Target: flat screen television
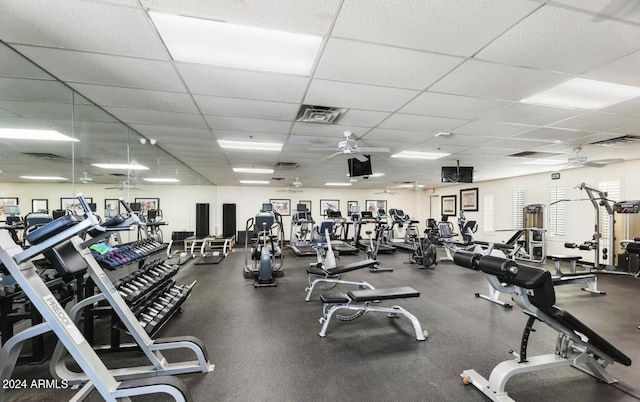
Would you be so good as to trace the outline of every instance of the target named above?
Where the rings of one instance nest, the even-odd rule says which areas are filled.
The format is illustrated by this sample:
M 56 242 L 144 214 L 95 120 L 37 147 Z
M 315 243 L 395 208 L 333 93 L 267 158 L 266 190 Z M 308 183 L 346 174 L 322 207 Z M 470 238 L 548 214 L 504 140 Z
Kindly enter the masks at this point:
M 137 202 L 134 202 L 129 204 L 130 209 L 135 212 L 140 212 L 142 209 L 141 203 Z
M 372 175 L 372 169 L 370 155 L 362 155 L 368 159 L 364 162 L 360 161 L 356 158 L 352 158 L 348 159 L 349 177 L 368 176 Z
M 441 182 L 469 183 L 473 183 L 473 167 L 452 166 L 450 167 L 442 167 L 441 172 Z

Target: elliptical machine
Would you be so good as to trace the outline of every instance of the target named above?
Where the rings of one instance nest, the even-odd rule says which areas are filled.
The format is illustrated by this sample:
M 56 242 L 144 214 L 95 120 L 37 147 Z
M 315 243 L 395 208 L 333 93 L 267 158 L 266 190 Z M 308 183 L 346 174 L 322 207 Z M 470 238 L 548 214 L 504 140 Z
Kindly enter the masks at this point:
M 282 268 L 284 256 L 283 252 L 284 232 L 281 215 L 272 209 L 271 203 L 265 203 L 260 211 L 254 218 L 250 218 L 246 223 L 245 254 L 244 277 L 255 279 L 254 287 L 265 287 L 278 286 L 274 278 L 283 276 Z M 253 244 L 249 248 L 249 236 Z

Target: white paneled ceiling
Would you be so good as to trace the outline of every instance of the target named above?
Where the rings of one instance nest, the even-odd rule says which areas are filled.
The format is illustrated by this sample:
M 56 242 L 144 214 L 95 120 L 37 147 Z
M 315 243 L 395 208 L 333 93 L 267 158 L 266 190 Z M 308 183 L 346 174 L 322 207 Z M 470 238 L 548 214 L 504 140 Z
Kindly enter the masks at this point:
M 75 129 L 80 140 L 94 145 L 93 149 L 77 149 L 85 167 L 98 157 L 123 158 L 123 145 L 133 137 L 155 139 L 163 158 L 140 146 L 133 151 L 172 167 L 170 154 L 216 185 L 239 185 L 239 180 L 256 178 L 249 174 L 233 174 L 232 166 L 274 168 L 270 187 L 285 187 L 298 177 L 304 186 L 321 187 L 327 182 L 346 181 L 346 155 L 327 158 L 333 151 L 309 148 L 337 148 L 344 131 L 352 131 L 360 146 L 389 148 L 390 152 L 372 155 L 373 170 L 386 175 L 356 182 L 353 188 L 378 188 L 417 181 L 430 187 L 438 187 L 440 166 L 456 164 L 475 166 L 478 181 L 552 170 L 547 166 L 524 164 L 531 159 L 511 155 L 526 151 L 549 152 L 551 160 L 566 161 L 579 146 L 590 159 L 640 158 L 640 141 L 605 147 L 592 143 L 625 135 L 640 137 L 640 99 L 635 99 L 597 111 L 524 104 L 521 100 L 576 77 L 640 86 L 640 17 L 621 0 L 488 0 L 480 2 L 464 0 L 249 0 L 240 2 L 220 0 L 68 0 L 52 6 L 48 0 L 2 1 L 0 6 L 0 40 L 67 85 L 62 85 L 22 58 L 12 57 L 13 50 L 0 46 L 0 126 L 54 128 L 67 132 Z M 323 37 L 309 75 L 293 75 L 173 61 L 147 12 L 155 11 Z M 0 171 L 37 169 L 40 159 L 15 154 L 22 144 L 2 141 Z M 302 104 L 347 109 L 332 125 L 296 121 Z M 283 143 L 281 152 L 228 150 L 219 147 L 217 139 Z M 390 158 L 392 154 L 405 150 L 451 153 L 445 158 L 433 161 Z M 31 149 L 70 157 L 69 147 L 30 145 Z M 69 87 L 110 114 L 101 116 Z M 297 162 L 297 168 L 278 168 L 279 162 Z M 15 175 L 0 175 L 0 182 L 15 179 Z M 68 170 L 67 160 L 60 162 L 60 171 Z M 120 179 L 104 175 L 103 181 Z

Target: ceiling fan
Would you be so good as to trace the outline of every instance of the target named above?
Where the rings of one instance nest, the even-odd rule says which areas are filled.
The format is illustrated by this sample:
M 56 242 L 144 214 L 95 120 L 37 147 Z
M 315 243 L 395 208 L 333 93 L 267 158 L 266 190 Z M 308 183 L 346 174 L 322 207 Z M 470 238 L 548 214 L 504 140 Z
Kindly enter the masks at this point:
M 324 159 L 328 160 L 342 154 L 354 157 L 362 162 L 366 162 L 369 159 L 363 154 L 378 153 L 386 153 L 390 151 L 390 149 L 385 147 L 358 147 L 356 140 L 351 138 L 353 134 L 350 130 L 343 133 L 345 140 L 338 143 L 337 149 L 333 148 L 312 148 L 308 150 L 329 151 L 337 151 Z
M 79 178 L 78 177 L 78 181 L 85 184 L 88 183 L 92 182 L 93 180 L 89 175 L 88 177 L 88 172 L 83 172 L 83 176 Z
M 390 187 L 386 187 L 383 191 L 374 193 L 375 194 L 385 194 L 394 195 L 399 193 L 393 191 L 388 188 Z
M 105 189 L 112 190 L 142 190 L 139 188 L 134 186 L 128 181 L 123 181 L 120 186 L 114 187 L 105 187 Z
M 302 184 L 300 180 L 296 177 L 294 181 L 292 183 L 293 188 L 290 187 L 292 186 L 287 186 L 287 188 L 282 190 L 278 190 L 278 192 L 288 192 L 295 193 L 302 192 L 304 191 L 298 188 L 300 188 Z
M 577 147 L 573 149 L 575 156 L 568 158 L 567 163 L 567 167 L 603 167 L 611 163 L 621 162 L 625 159 L 618 158 L 606 159 L 594 160 L 590 160 L 585 156 L 580 156 L 580 152 L 582 151 L 582 147 Z

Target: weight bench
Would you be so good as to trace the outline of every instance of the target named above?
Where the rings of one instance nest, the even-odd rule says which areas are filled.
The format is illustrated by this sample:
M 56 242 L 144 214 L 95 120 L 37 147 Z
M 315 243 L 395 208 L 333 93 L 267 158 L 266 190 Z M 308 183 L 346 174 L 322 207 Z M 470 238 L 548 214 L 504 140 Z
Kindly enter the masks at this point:
M 310 301 L 311 295 L 316 286 L 320 287 L 323 290 L 328 290 L 333 288 L 340 284 L 351 285 L 361 287 L 359 288 L 365 287 L 370 289 L 374 289 L 374 287 L 365 281 L 347 281 L 342 279 L 342 275 L 348 272 L 365 268 L 371 268 L 378 263 L 376 260 L 370 259 L 364 260 L 349 264 L 328 269 L 323 268 L 321 264 L 315 264 L 307 269 L 309 285 L 305 290 L 307 293 L 304 301 Z M 323 283 L 327 283 L 332 285 L 324 287 L 317 286 Z
M 460 266 L 484 272 L 495 289 L 501 292 L 510 294 L 513 300 L 529 317 L 522 336 L 519 353 L 511 352 L 516 358 L 502 362 L 494 368 L 488 380 L 474 370 L 465 370 L 461 375 L 465 384 L 472 384 L 493 401 L 513 401 L 505 391 L 506 383 L 513 375 L 550 368 L 584 364 L 591 374 L 602 381 L 610 384 L 617 381 L 605 370 L 607 366 L 616 362 L 627 366 L 631 365 L 631 359 L 599 335 L 592 329 L 567 312 L 555 306 L 555 294 L 551 273 L 544 269 L 518 265 L 515 261 L 491 256 L 483 256 L 467 252 L 459 251 L 454 256 L 454 262 Z M 558 333 L 555 353 L 531 357 L 527 357 L 527 346 L 530 339 L 535 321 L 540 321 L 548 325 Z
M 581 290 L 598 294 L 606 294 L 606 292 L 597 290 L 597 276 L 589 271 L 579 272 L 576 271 L 577 262 L 583 257 L 575 255 L 549 255 L 546 257 L 554 262 L 555 274 L 552 278 L 553 284 L 557 286 L 566 284 L 587 283 L 587 287 L 582 287 Z M 570 273 L 565 273 L 561 271 L 561 262 L 569 262 L 570 266 Z
M 428 335 L 426 330 L 423 330 L 417 318 L 402 307 L 396 305 L 391 307 L 373 306 L 368 305 L 371 302 L 378 302 L 384 300 L 419 297 L 421 293 L 410 287 L 397 287 L 397 288 L 353 290 L 346 293 L 339 293 L 319 296 L 323 303 L 323 315 L 319 320 L 322 326 L 319 336 L 325 337 L 328 326 L 334 314 L 340 321 L 351 321 L 361 316 L 366 312 L 377 312 L 386 313 L 388 317 L 393 318 L 403 315 L 410 320 L 414 328 L 416 340 L 420 341 L 424 341 Z M 356 313 L 350 316 L 340 316 L 335 313 L 341 310 L 346 310 L 355 311 Z

